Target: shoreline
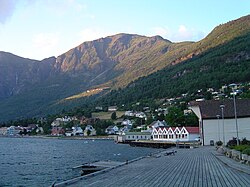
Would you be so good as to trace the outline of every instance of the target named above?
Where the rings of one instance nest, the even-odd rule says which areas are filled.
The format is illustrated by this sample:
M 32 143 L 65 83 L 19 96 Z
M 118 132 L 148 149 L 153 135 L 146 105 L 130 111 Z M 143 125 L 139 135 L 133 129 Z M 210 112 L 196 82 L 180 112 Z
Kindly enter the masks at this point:
M 86 137 L 85 135 L 85 137 L 81 136 L 73 136 L 69 137 L 65 136 L 58 136 L 42 135 L 37 135 L 33 136 L 0 136 L 0 138 L 33 138 L 50 139 L 60 139 L 64 140 L 62 139 L 69 140 L 113 140 L 113 137 L 107 136 L 92 136 L 94 137 L 90 136 Z

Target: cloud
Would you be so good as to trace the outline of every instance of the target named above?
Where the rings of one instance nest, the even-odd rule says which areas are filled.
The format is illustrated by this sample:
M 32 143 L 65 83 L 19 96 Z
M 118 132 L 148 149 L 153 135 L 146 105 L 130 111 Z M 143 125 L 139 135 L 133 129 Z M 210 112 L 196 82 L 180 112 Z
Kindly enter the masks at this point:
M 178 29 L 176 30 L 172 30 L 168 28 L 162 27 L 158 27 L 152 28 L 153 35 L 159 35 L 174 42 L 191 41 L 197 41 L 202 39 L 206 35 L 205 32 L 192 28 L 187 27 L 184 25 L 179 25 Z
M 15 9 L 16 1 L 17 0 L 0 0 L 0 23 L 2 23 L 2 24 L 6 22 L 13 14 Z

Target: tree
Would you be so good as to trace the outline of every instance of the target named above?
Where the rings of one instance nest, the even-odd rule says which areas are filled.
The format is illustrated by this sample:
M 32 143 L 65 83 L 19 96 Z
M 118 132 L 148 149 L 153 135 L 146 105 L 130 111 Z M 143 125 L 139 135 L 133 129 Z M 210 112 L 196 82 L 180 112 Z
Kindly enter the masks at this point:
M 117 118 L 116 112 L 114 112 L 111 114 L 111 118 L 112 120 L 116 120 Z
M 184 118 L 184 114 L 182 110 L 179 108 L 174 106 L 174 107 L 169 108 L 168 114 L 166 115 L 166 119 L 167 123 L 171 126 L 183 126 L 185 122 Z

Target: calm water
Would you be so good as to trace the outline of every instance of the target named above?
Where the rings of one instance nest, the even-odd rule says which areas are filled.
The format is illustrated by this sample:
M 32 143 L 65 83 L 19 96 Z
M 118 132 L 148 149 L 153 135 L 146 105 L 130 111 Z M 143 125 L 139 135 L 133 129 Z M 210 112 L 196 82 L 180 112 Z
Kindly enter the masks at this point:
M 72 168 L 81 164 L 98 160 L 107 160 L 122 161 L 129 160 L 158 151 L 157 149 L 132 147 L 128 145 L 115 144 L 112 140 L 73 140 L 51 139 L 27 138 L 0 138 L 0 186 L 48 186 L 55 182 L 60 182 L 75 177 L 80 176 L 79 170 L 72 170 Z

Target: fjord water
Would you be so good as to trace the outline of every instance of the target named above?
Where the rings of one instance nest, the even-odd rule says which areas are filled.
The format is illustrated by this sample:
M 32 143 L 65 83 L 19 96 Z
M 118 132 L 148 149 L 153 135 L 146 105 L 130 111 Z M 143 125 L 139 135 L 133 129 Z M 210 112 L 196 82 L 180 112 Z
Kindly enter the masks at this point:
M 157 151 L 156 149 L 147 148 L 131 147 L 128 145 L 120 144 L 116 144 L 111 140 L 80 140 L 58 139 L 32 138 L 0 138 L 0 186 L 49 186 L 54 182 L 60 182 L 75 177 L 80 176 L 79 169 L 72 170 L 72 168 L 87 162 L 92 162 L 98 160 L 103 160 L 124 161 L 133 159 L 142 156 L 144 156 Z

